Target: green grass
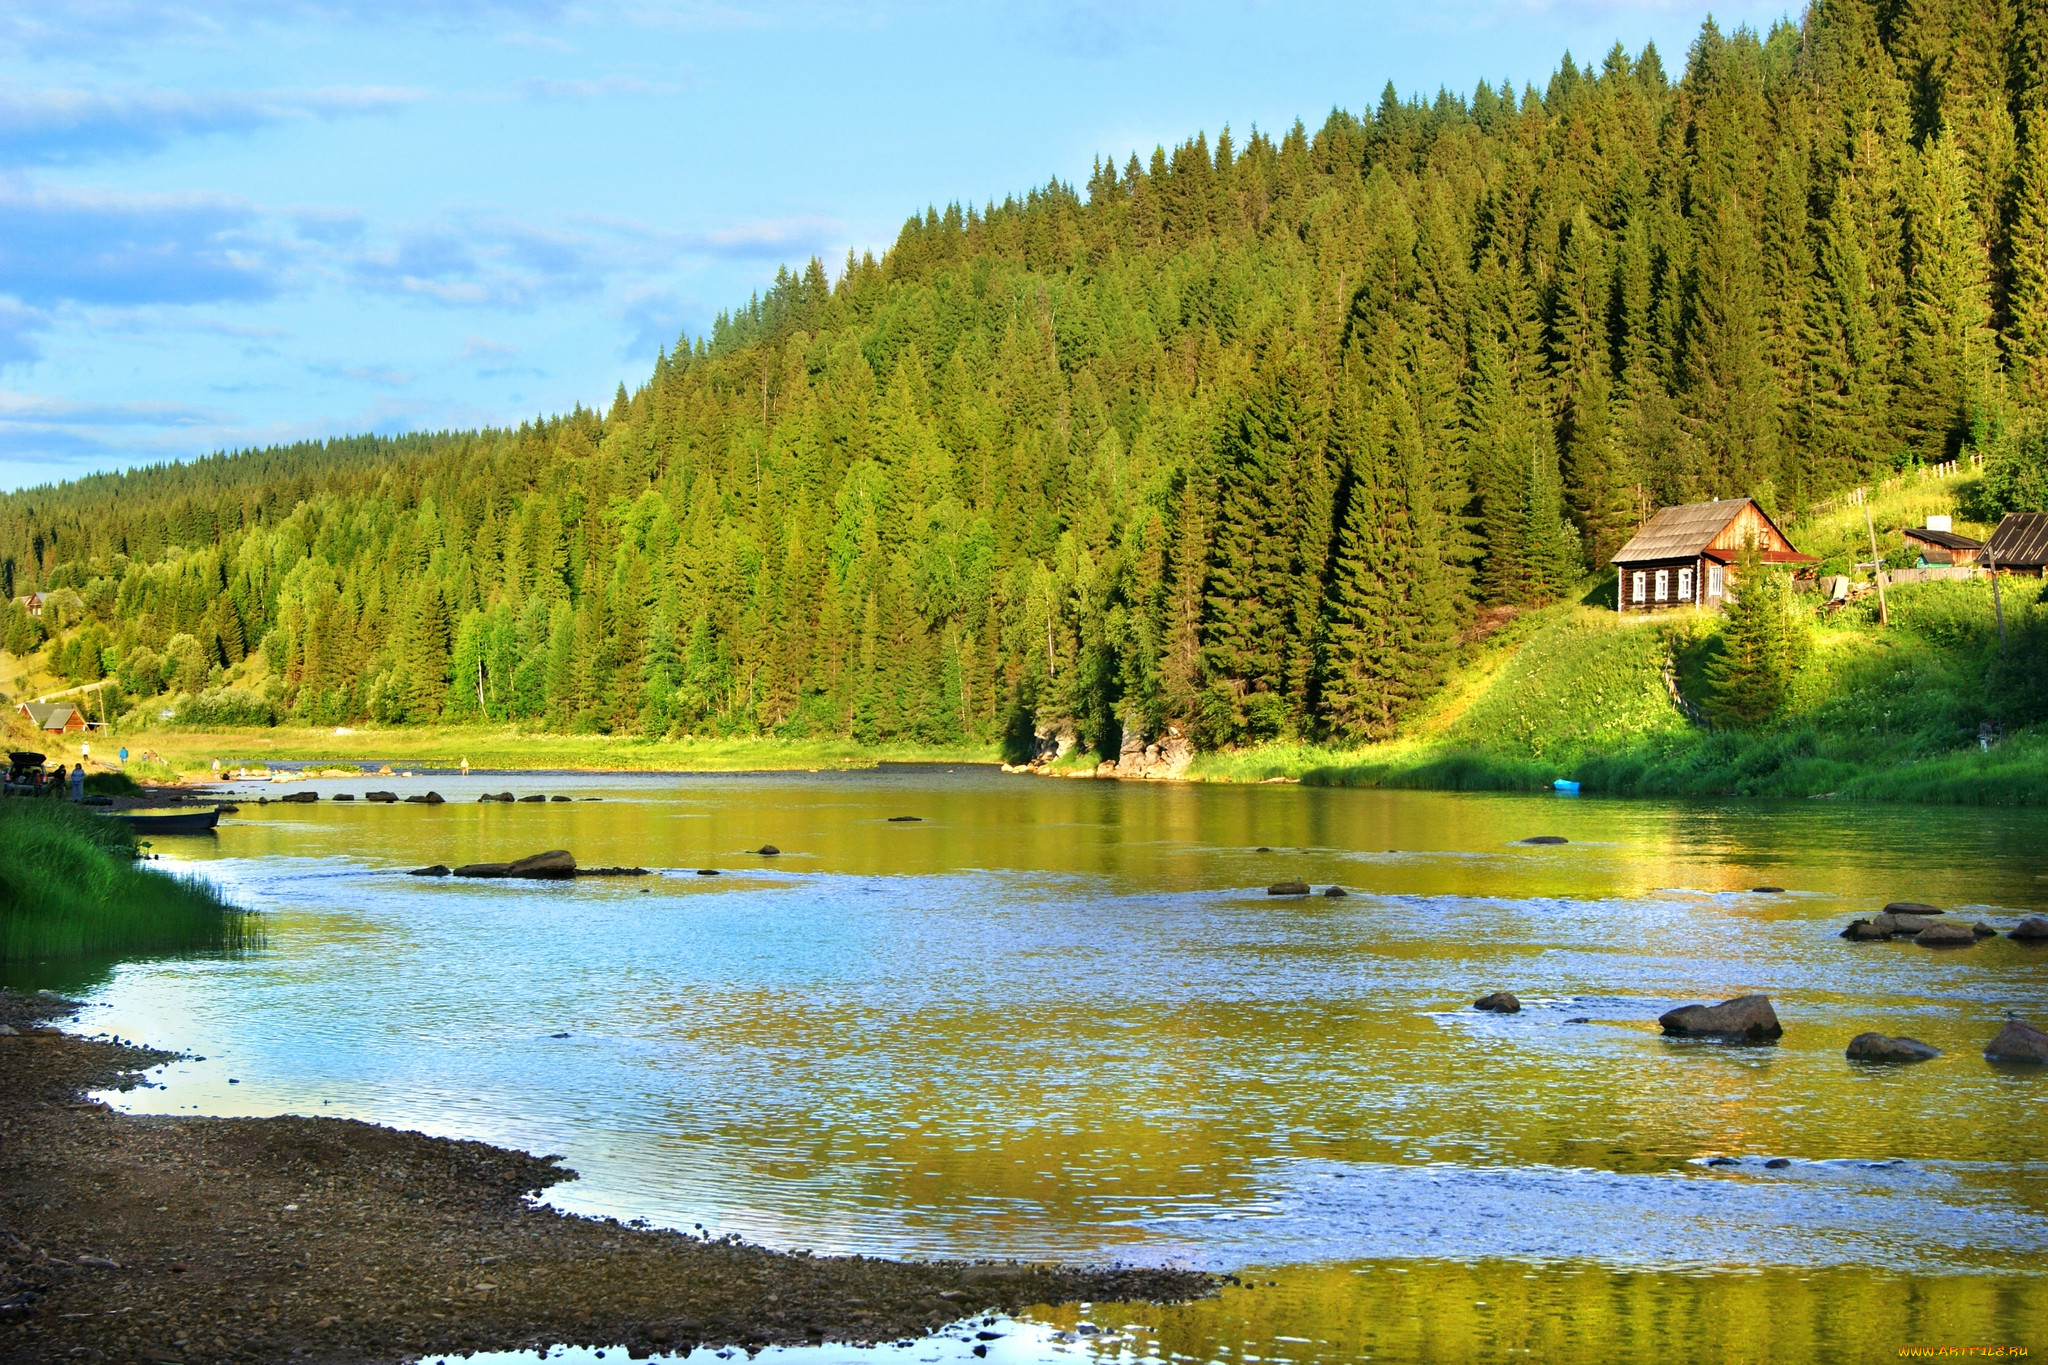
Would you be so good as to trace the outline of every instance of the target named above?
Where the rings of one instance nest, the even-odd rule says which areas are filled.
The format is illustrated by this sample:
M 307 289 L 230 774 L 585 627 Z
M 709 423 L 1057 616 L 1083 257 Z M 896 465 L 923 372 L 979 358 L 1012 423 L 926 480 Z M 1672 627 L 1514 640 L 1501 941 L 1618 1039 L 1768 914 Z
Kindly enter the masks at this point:
M 250 936 L 246 916 L 225 902 L 202 880 L 169 875 L 140 865 L 135 859 L 136 841 L 126 824 L 56 799 L 0 799 L 0 965 L 84 955 L 237 948 Z
M 157 753 L 164 767 L 193 777 L 206 774 L 214 757 L 231 766 L 289 760 L 354 764 L 372 773 L 380 762 L 395 766 L 456 767 L 466 758 L 473 770 L 726 771 L 871 767 L 884 762 L 1000 762 L 1000 751 L 994 747 L 894 744 L 869 747 L 839 738 L 795 740 L 733 738 L 659 739 L 646 737 L 533 733 L 506 726 L 437 726 L 396 728 L 364 727 L 343 729 L 285 727 L 214 731 L 152 731 L 127 738 L 130 748 L 146 747 Z
M 1704 664 L 1717 647 L 1718 618 L 1689 612 L 1629 620 L 1576 603 L 1528 613 L 1465 662 L 1433 707 L 1398 740 L 1355 748 L 1280 743 L 1198 758 L 1191 773 L 1203 780 L 1253 782 L 1288 776 L 1310 784 L 1470 790 L 1536 790 L 1563 776 L 1587 791 L 1637 795 L 1819 797 L 1957 804 L 2048 805 L 2048 610 L 2037 584 L 2007 579 L 2003 595 L 2008 637 L 2001 647 L 1988 584 L 1973 581 L 1901 585 L 1891 595 L 1891 626 L 1878 627 L 1874 600 L 1815 622 L 1813 656 L 1798 676 L 1784 716 L 1757 730 L 1702 730 L 1680 712 L 1661 679 L 1668 658 L 1688 699 L 1705 699 Z M 2003 740 L 1986 751 L 1978 748 L 1978 726 L 1987 719 L 2003 722 Z

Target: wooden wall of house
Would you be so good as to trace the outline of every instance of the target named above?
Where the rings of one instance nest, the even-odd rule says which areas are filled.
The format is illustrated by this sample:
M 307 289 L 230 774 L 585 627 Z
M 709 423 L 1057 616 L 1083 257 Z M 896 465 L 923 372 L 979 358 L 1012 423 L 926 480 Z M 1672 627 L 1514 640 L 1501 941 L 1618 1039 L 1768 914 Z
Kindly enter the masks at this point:
M 1745 503 L 1740 511 L 1712 542 L 1709 548 L 1738 553 L 1744 549 L 1749 538 L 1754 537 L 1760 551 L 1792 551 L 1793 547 L 1787 538 L 1780 533 L 1753 503 Z
M 1704 589 L 1704 561 L 1689 557 L 1627 565 L 1619 569 L 1618 604 L 1621 612 L 1663 610 L 1691 605 L 1701 600 Z M 1660 571 L 1667 572 L 1668 596 L 1660 602 L 1655 596 L 1656 574 Z M 1690 573 L 1690 581 L 1681 596 L 1681 570 Z M 1637 572 L 1643 575 L 1641 595 L 1636 594 L 1635 579 Z

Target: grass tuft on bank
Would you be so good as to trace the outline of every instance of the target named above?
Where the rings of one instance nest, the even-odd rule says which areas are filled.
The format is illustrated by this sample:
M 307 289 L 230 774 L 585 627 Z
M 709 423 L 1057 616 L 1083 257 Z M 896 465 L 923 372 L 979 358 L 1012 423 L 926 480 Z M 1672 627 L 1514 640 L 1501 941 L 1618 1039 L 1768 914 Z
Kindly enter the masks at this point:
M 176 876 L 149 868 L 136 861 L 136 839 L 125 824 L 59 800 L 0 799 L 0 964 L 90 955 L 239 948 L 251 937 L 247 918 L 201 879 Z

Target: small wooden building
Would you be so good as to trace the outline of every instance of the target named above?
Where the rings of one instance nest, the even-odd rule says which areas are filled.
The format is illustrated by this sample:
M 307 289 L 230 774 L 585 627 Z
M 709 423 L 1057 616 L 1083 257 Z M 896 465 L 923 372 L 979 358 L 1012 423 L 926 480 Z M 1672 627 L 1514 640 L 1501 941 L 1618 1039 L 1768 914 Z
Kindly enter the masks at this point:
M 1984 548 L 1983 557 L 1997 571 L 2041 577 L 2048 568 L 2048 513 L 2010 513 L 2003 518 Z
M 1739 498 L 1661 509 L 1611 560 L 1617 571 L 1617 604 L 1620 612 L 1656 610 L 1692 606 L 1721 609 L 1732 588 L 1736 564 L 1753 538 L 1764 563 L 1781 565 L 1810 564 L 1818 561 L 1797 551 L 1774 521 L 1751 499 Z
M 15 604 L 22 606 L 30 617 L 40 617 L 43 612 L 44 601 L 40 593 L 32 592 L 23 596 L 19 596 L 14 599 Z
M 1985 542 L 1954 532 L 1949 517 L 1930 517 L 1926 526 L 1903 528 L 1902 533 L 1908 545 L 1918 549 L 1920 566 L 1943 565 L 1966 567 L 1976 563 Z

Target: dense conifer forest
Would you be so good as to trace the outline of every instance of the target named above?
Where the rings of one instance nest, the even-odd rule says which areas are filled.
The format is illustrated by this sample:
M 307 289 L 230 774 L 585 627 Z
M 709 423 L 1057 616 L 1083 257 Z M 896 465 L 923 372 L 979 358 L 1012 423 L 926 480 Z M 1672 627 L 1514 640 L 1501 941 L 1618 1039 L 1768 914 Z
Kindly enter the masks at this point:
M 1206 136 L 1002 203 L 915 215 L 885 255 L 808 266 L 657 361 L 647 383 L 610 404 L 505 430 L 305 444 L 85 480 L 0 498 L 0 588 L 54 590 L 44 619 L 10 610 L 5 645 L 18 656 L 67 626 L 55 664 L 76 680 L 114 675 L 131 703 L 168 691 L 198 720 L 517 722 L 569 731 L 992 742 L 1065 729 L 1113 753 L 1120 731 L 1180 724 L 1209 746 L 1285 737 L 1357 740 L 1387 735 L 1429 698 L 1480 615 L 1573 592 L 1657 505 L 1740 494 L 1782 513 L 1920 461 L 2009 460 L 2048 402 L 2048 10 L 2016 0 L 1826 0 L 1767 35 L 1704 28 L 1675 82 L 1654 50 L 1561 64 L 1546 87 L 1402 100 L 1391 85 L 1370 115 L 1331 114 L 1318 131 Z

